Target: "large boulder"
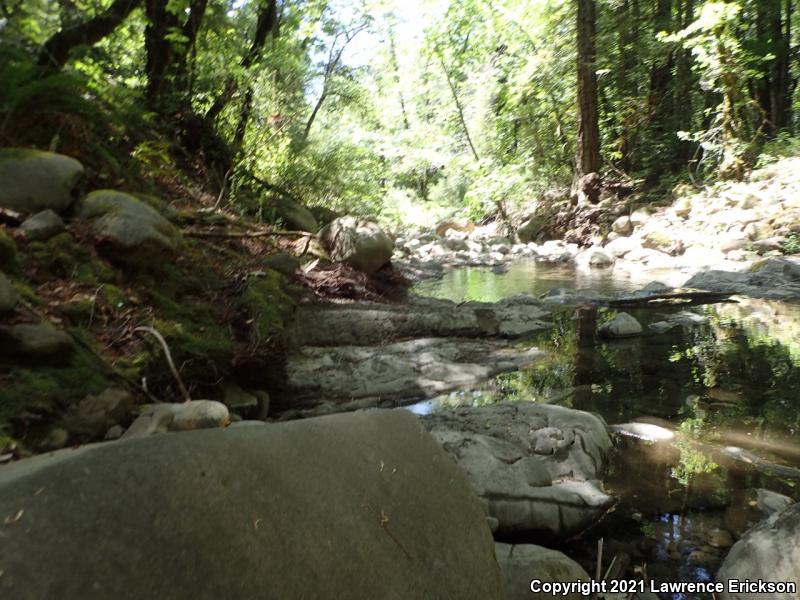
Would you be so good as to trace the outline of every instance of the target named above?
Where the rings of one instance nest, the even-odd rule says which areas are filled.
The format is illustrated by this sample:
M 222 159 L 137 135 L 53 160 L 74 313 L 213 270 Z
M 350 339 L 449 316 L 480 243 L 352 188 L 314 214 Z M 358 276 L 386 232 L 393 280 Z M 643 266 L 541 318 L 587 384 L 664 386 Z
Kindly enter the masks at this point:
M 591 578 L 580 565 L 562 553 L 540 546 L 529 544 L 514 545 L 501 543 L 495 543 L 495 551 L 503 578 L 504 596 L 506 600 L 551 600 L 556 594 L 532 591 L 530 584 L 534 581 L 551 584 L 567 584 L 579 581 L 588 582 Z M 556 595 L 563 600 L 582 600 L 587 597 L 575 591 Z M 541 587 L 536 584 L 534 588 Z
M 161 435 L 69 450 L 18 462 L 0 470 L 0 514 L 6 519 L 2 531 L 3 547 L 14 550 L 0 553 L 0 597 L 24 600 L 55 598 L 66 600 L 169 598 L 173 600 L 326 598 L 377 599 L 436 598 L 501 599 L 502 587 L 492 539 L 478 502 L 461 473 L 410 413 L 403 411 L 372 411 L 285 423 Z
M 278 213 L 285 222 L 292 227 L 299 230 L 315 233 L 319 230 L 319 225 L 316 218 L 309 209 L 285 197 L 279 200 L 277 204 Z
M 773 515 L 749 531 L 740 541 L 735 544 L 726 558 L 718 574 L 718 581 L 743 580 L 748 579 L 753 582 L 791 582 L 800 587 L 800 504 L 795 504 Z M 720 600 L 758 600 L 768 598 L 796 598 L 797 591 L 791 594 L 759 591 L 734 591 L 728 585 L 726 590 L 720 594 Z
M 391 238 L 376 224 L 370 221 L 351 216 L 346 216 L 337 219 L 321 230 L 320 237 L 332 260 L 346 263 L 353 267 L 366 273 L 371 273 L 379 269 L 390 261 L 394 248 L 394 244 Z
M 48 324 L 16 324 L 18 325 L 0 327 L 0 357 L 37 361 L 64 362 L 74 350 L 74 341 L 70 335 Z
M 152 266 L 172 257 L 178 249 L 180 238 L 178 230 L 164 217 L 152 207 L 129 194 L 112 190 L 100 190 L 91 193 L 82 200 L 79 207 L 79 218 L 91 220 L 94 234 L 98 245 L 110 258 L 128 264 L 140 267 Z
M 481 407 L 463 407 L 422 417 L 424 424 L 464 472 L 481 500 L 491 525 L 500 535 L 536 534 L 546 538 L 563 539 L 579 533 L 598 519 L 614 502 L 614 498 L 605 493 L 599 481 L 612 446 L 606 424 L 598 417 L 588 413 L 557 406 L 520 401 Z
M 77 160 L 63 155 L 35 150 L 6 148 L 0 150 L 0 207 L 23 213 L 35 213 L 49 209 L 59 212 L 65 212 L 75 200 L 76 189 L 84 173 L 84 168 Z

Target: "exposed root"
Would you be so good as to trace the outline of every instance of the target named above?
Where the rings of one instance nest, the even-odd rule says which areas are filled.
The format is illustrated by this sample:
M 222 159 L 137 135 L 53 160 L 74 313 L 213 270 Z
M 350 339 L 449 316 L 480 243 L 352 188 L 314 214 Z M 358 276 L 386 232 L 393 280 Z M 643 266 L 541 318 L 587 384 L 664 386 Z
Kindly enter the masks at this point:
M 185 402 L 191 401 L 191 398 L 178 371 L 175 366 L 170 350 L 166 341 L 162 335 L 154 328 L 146 326 L 140 326 L 132 330 L 135 332 L 143 332 L 148 333 L 155 337 L 164 350 L 166 361 L 171 372 L 176 381 L 182 396 Z

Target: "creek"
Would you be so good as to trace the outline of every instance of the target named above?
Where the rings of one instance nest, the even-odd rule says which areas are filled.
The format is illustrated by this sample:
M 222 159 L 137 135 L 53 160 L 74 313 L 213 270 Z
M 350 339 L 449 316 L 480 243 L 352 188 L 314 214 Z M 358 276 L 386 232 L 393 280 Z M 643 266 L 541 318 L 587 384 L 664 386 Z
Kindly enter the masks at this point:
M 776 498 L 772 492 L 800 500 L 800 305 L 736 297 L 734 302 L 688 308 L 671 306 L 629 311 L 643 325 L 643 336 L 607 341 L 596 335 L 597 327 L 614 316 L 613 310 L 564 308 L 555 312 L 553 328 L 524 342 L 548 351 L 548 358 L 527 369 L 502 375 L 475 388 L 454 392 L 408 407 L 419 415 L 461 405 L 481 406 L 500 401 L 526 401 L 552 403 L 599 414 L 612 426 L 634 422 L 648 426 L 656 436 L 615 435 L 616 448 L 604 481 L 607 490 L 621 499 L 616 508 L 579 539 L 559 547 L 593 573 L 598 539 L 603 538 L 606 566 L 614 554 L 623 552 L 655 582 L 711 581 L 734 539 L 760 518 L 759 508 Z M 521 293 L 539 295 L 553 288 L 581 289 L 603 294 L 630 292 L 659 277 L 651 273 L 619 278 L 609 270 L 578 271 L 568 266 L 552 266 L 531 261 L 513 263 L 503 275 L 484 268 L 465 268 L 447 271 L 442 279 L 416 284 L 413 293 L 461 302 L 467 300 L 496 301 Z M 649 330 L 650 324 L 667 320 L 681 323 L 663 334 Z M 667 597 L 686 600 L 710 596 L 677 594 Z

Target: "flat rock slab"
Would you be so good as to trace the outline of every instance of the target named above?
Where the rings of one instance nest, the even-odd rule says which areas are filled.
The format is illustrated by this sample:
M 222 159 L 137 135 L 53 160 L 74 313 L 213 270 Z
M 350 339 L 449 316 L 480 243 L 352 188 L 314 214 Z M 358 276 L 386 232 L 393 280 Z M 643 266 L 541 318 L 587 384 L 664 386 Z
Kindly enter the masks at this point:
M 305 347 L 287 357 L 287 395 L 292 401 L 291 409 L 313 406 L 324 399 L 370 399 L 377 402 L 394 399 L 412 400 L 432 397 L 448 391 L 479 383 L 503 372 L 509 372 L 534 363 L 545 355 L 538 349 L 514 349 L 501 341 L 452 338 L 421 338 L 377 346 Z
M 793 301 L 800 300 L 800 257 L 794 256 L 767 259 L 753 266 L 750 272 L 745 273 L 716 270 L 710 270 L 696 274 L 685 283 L 684 287 L 713 291 L 729 292 L 753 297 Z
M 500 599 L 502 591 L 493 542 L 480 506 L 463 475 L 413 415 L 404 411 L 372 411 L 279 424 L 168 434 L 45 455 L 0 468 L 0 530 L 4 552 L 0 553 L 0 597 L 27 600 L 54 598 L 65 600 L 168 598 L 172 600 L 328 598 L 377 599 L 437 598 Z
M 463 407 L 421 417 L 423 423 L 464 472 L 478 495 L 497 534 L 538 533 L 550 538 L 566 538 L 582 531 L 606 511 L 616 500 L 603 491 L 600 481 L 612 444 L 605 422 L 595 415 L 562 407 L 521 401 L 482 407 Z
M 529 296 L 519 296 L 496 303 L 469 302 L 458 304 L 446 300 L 418 297 L 412 297 L 402 304 L 354 304 L 299 307 L 290 329 L 290 338 L 296 346 L 353 345 L 378 344 L 389 341 L 414 337 L 482 337 L 486 336 L 511 338 L 529 335 L 550 326 L 545 322 L 551 313 L 540 301 Z

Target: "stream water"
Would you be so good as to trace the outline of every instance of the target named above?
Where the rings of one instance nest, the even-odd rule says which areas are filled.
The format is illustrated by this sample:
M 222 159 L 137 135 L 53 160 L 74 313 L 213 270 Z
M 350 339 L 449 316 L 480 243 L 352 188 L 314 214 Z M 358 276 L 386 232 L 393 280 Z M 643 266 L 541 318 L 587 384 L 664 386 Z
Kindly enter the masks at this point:
M 758 504 L 768 502 L 772 491 L 800 500 L 800 305 L 736 298 L 737 302 L 698 307 L 629 311 L 643 324 L 645 335 L 625 340 L 604 341 L 594 335 L 596 327 L 615 313 L 601 308 L 596 311 L 565 309 L 554 314 L 554 328 L 526 342 L 548 351 L 548 359 L 528 369 L 498 377 L 475 389 L 459 391 L 410 407 L 419 414 L 464 404 L 481 405 L 510 400 L 553 403 L 598 413 L 611 425 L 638 421 L 661 426 L 677 435 L 671 443 L 656 443 L 618 435 L 605 484 L 621 500 L 617 508 L 593 529 L 562 549 L 593 572 L 597 539 L 603 538 L 607 558 L 623 551 L 632 557 L 631 566 L 646 566 L 647 576 L 658 581 L 705 581 L 712 580 L 731 543 L 729 533 L 738 538 L 759 517 Z M 448 271 L 442 280 L 423 282 L 413 292 L 447 299 L 495 301 L 524 292 L 538 295 L 552 288 L 589 289 L 604 293 L 631 291 L 654 279 L 653 275 L 621 279 L 606 271 L 580 273 L 569 267 L 518 262 L 502 275 L 480 267 Z M 679 313 L 683 324 L 665 333 L 650 332 L 647 325 L 675 317 Z

